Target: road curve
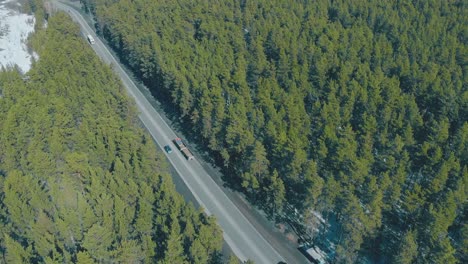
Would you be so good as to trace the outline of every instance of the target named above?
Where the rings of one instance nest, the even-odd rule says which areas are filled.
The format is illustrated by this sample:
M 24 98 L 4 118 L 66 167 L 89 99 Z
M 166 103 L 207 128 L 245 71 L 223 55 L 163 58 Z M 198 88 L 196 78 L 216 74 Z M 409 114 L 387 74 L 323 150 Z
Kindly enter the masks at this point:
M 172 151 L 167 157 L 197 201 L 204 209 L 208 215 L 214 215 L 217 219 L 223 231 L 223 235 L 225 240 L 239 259 L 243 261 L 250 259 L 256 263 L 275 264 L 285 260 L 271 245 L 253 226 L 208 174 L 197 160 L 187 161 L 179 151 Z M 165 145 L 170 145 L 175 148 L 171 141 L 177 136 L 172 129 L 171 129 L 136 86 L 109 51 L 86 22 L 79 12 L 65 4 L 54 1 L 56 7 L 64 11 L 69 13 L 73 20 L 79 24 L 84 35 L 91 34 L 95 39 L 95 43 L 92 47 L 105 63 L 112 64 L 114 70 L 121 79 L 129 95 L 133 97 L 140 112 L 139 117 L 147 129 L 161 149 Z

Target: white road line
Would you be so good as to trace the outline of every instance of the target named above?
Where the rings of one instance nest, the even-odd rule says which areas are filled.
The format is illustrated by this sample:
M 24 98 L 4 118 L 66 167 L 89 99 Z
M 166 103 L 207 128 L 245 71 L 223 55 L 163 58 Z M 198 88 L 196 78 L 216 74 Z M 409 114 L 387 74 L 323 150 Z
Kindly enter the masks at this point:
M 151 131 L 150 127 L 159 132 L 160 136 L 169 143 L 175 136 L 172 130 L 155 109 L 151 105 L 129 77 L 117 61 L 97 36 L 96 39 L 96 45 L 106 52 L 109 58 L 111 64 L 115 64 L 116 70 L 120 71 L 119 75 L 124 78 L 123 83 L 128 93 L 135 99 L 137 106 L 140 110 L 139 118 L 147 128 L 153 138 L 160 148 L 163 148 L 156 135 Z M 251 248 L 255 249 L 258 257 L 262 260 L 262 263 L 269 263 L 268 259 L 264 254 L 259 252 L 260 250 L 253 240 L 249 239 L 243 230 L 240 229 L 239 224 L 230 217 L 226 210 L 226 206 L 220 203 L 211 190 L 203 183 L 199 174 L 187 164 L 181 153 L 175 155 L 183 162 L 180 162 L 191 175 L 198 185 L 215 205 L 222 214 L 227 222 L 238 230 L 238 234 L 245 242 Z M 248 228 L 254 232 L 276 256 L 277 259 L 284 260 L 278 253 L 258 231 L 227 196 L 224 192 L 214 181 L 211 177 L 208 177 L 209 184 L 213 186 L 219 194 L 225 200 L 229 207 L 233 207 L 238 216 L 244 221 Z M 212 215 L 202 200 L 193 189 L 186 178 L 186 176 L 180 172 L 173 160 L 174 156 L 167 156 L 169 160 L 188 188 L 192 193 L 199 204 L 202 205 L 207 214 Z M 82 17 L 75 10 L 62 3 L 56 3 L 70 12 L 85 31 L 86 34 L 94 33 L 87 23 L 83 23 L 79 17 Z M 223 236 L 228 244 L 237 256 L 244 262 L 247 258 L 227 233 L 223 231 Z M 173 136 L 168 136 L 166 132 L 159 125 L 166 126 L 168 131 L 172 132 Z M 195 160 L 190 162 L 196 164 L 203 172 L 204 170 L 198 162 Z M 160 119 L 160 125 L 154 118 Z M 151 124 L 147 124 L 146 118 Z M 130 87 L 131 85 L 135 90 L 135 92 Z

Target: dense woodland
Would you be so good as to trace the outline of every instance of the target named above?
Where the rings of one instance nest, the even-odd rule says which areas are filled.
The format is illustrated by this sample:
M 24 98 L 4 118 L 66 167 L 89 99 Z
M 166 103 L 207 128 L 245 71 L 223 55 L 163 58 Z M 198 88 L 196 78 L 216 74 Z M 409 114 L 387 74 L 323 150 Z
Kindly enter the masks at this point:
M 159 263 L 163 264 L 184 263 L 218 263 L 221 246 L 223 241 L 222 232 L 213 218 L 185 203 L 174 187 L 163 155 L 157 152 L 151 137 L 140 126 L 135 107 L 126 96 L 124 88 L 109 66 L 103 64 L 89 47 L 77 27 L 65 14 L 59 13 L 49 19 L 47 29 L 40 29 L 30 41 L 40 58 L 26 75 L 22 75 L 15 69 L 4 69 L 0 75 L 0 263 Z
M 338 1 L 276 0 L 156 0 L 83 0 L 86 10 L 95 15 L 98 30 L 121 56 L 123 61 L 150 87 L 156 97 L 175 106 L 188 134 L 196 138 L 200 146 L 206 146 L 220 165 L 224 167 L 229 181 L 273 216 L 294 218 L 310 229 L 319 222 L 312 210 L 321 213 L 333 229 L 322 223 L 321 232 L 309 231 L 316 243 L 325 243 L 325 236 L 337 245 L 330 255 L 334 263 L 361 262 L 365 260 L 402 263 L 446 263 L 467 262 L 468 234 L 466 205 L 468 182 L 467 156 L 468 114 L 467 69 L 467 2 L 459 0 Z M 300 214 L 293 215 L 293 208 L 299 209 Z

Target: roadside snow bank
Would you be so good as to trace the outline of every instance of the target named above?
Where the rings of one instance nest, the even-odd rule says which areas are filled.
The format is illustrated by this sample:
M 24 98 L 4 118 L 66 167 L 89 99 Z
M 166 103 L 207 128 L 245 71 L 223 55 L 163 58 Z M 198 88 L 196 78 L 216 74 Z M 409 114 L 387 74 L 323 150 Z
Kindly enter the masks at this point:
M 19 12 L 19 3 L 13 0 L 8 0 L 6 1 L 0 2 L 0 65 L 5 67 L 14 65 L 15 64 L 19 66 L 23 73 L 24 73 L 30 70 L 32 57 L 38 59 L 37 53 L 29 54 L 26 43 L 28 35 L 34 31 L 35 18 L 31 15 L 24 14 Z

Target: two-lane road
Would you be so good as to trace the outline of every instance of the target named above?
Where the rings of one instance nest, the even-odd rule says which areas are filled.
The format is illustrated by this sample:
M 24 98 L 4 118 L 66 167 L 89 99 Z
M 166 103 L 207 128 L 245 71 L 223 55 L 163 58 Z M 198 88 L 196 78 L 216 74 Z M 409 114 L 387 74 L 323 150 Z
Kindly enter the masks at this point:
M 178 150 L 176 150 L 172 153 L 166 156 L 185 183 L 197 201 L 205 210 L 207 214 L 216 216 L 217 220 L 223 231 L 225 241 L 231 248 L 236 256 L 243 261 L 250 259 L 255 261 L 255 263 L 276 264 L 284 260 L 272 246 L 252 225 L 207 173 L 197 160 L 187 161 Z M 161 148 L 165 145 L 173 145 L 171 141 L 177 136 L 156 111 L 145 97 L 140 91 L 101 41 L 77 11 L 62 3 L 55 2 L 56 7 L 69 13 L 74 21 L 78 22 L 85 35 L 90 34 L 95 38 L 95 43 L 92 47 L 101 59 L 108 64 L 112 64 L 115 71 L 120 77 L 129 95 L 133 97 L 140 112 L 139 117 L 157 143 Z

